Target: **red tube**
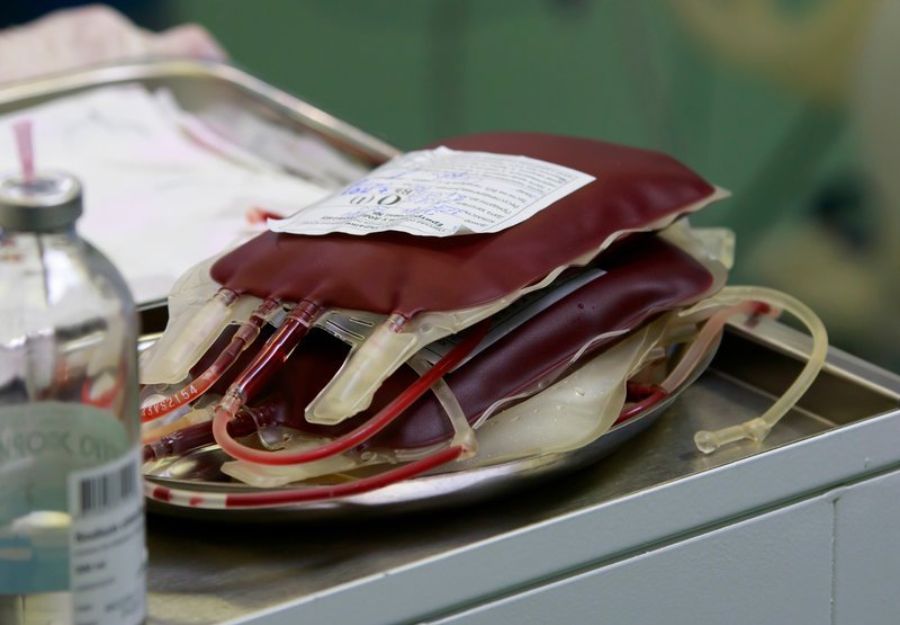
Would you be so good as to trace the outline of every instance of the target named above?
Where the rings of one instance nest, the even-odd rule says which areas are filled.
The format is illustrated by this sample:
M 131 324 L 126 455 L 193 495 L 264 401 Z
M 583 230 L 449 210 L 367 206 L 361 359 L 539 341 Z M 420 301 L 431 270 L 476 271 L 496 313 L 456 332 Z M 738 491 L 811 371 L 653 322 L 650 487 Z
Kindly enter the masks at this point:
M 235 333 L 231 341 L 208 368 L 185 387 L 170 395 L 141 409 L 141 421 L 144 423 L 152 421 L 196 400 L 208 391 L 234 363 L 245 349 L 254 342 L 271 314 L 278 308 L 279 304 L 276 300 L 269 299 L 264 301 L 239 328 Z
M 160 459 L 192 450 L 212 442 L 211 422 L 203 422 L 183 428 L 175 432 L 150 443 L 143 445 L 142 456 L 144 462 Z
M 275 490 L 257 493 L 234 493 L 226 495 L 225 506 L 230 508 L 241 507 L 254 507 L 304 502 L 342 497 L 364 493 L 408 479 L 456 459 L 464 452 L 461 446 L 454 446 L 439 451 L 420 459 L 379 474 L 346 482 L 341 484 L 316 486 L 299 489 Z
M 81 389 L 81 402 L 85 404 L 107 409 L 111 407 L 116 399 L 122 392 L 124 384 L 124 375 L 121 371 L 117 376 L 114 385 L 97 396 L 92 396 L 92 385 L 97 382 L 97 379 L 90 379 L 85 381 Z
M 177 409 L 194 401 L 207 392 L 215 383 L 232 363 L 226 360 L 223 353 L 213 364 L 210 368 L 205 371 L 186 386 L 175 393 L 141 409 L 141 422 L 146 423 L 166 415 Z
M 171 503 L 175 502 L 192 507 L 209 509 L 262 507 L 329 499 L 354 495 L 372 491 L 416 476 L 460 457 L 463 452 L 463 447 L 453 446 L 412 462 L 379 474 L 335 485 L 314 486 L 296 489 L 271 490 L 257 493 L 224 493 L 172 488 L 165 486 L 146 483 L 145 493 L 150 498 Z
M 231 420 L 227 409 L 216 409 L 213 424 L 213 436 L 224 451 L 235 458 L 247 462 L 268 465 L 288 465 L 305 463 L 335 455 L 361 444 L 382 430 L 402 415 L 404 411 L 423 395 L 433 384 L 456 366 L 481 342 L 489 327 L 489 323 L 481 323 L 472 330 L 465 339 L 444 356 L 430 369 L 363 425 L 345 435 L 314 449 L 296 452 L 289 451 L 273 452 L 255 449 L 242 444 L 233 438 L 227 427 Z
M 648 387 L 650 393 L 641 400 L 627 408 L 623 408 L 618 417 L 612 425 L 616 425 L 634 417 L 653 406 L 666 397 L 668 394 L 665 390 L 659 387 Z
M 34 158 L 34 144 L 32 132 L 32 121 L 29 119 L 23 119 L 13 124 L 13 128 L 17 146 L 17 150 L 23 183 L 30 184 L 33 182 L 35 173 Z
M 276 369 L 274 365 L 284 362 L 313 325 L 321 310 L 318 304 L 303 301 L 291 310 L 275 334 L 270 337 L 260 352 L 235 380 L 226 395 L 239 395 L 242 403 L 252 398 L 269 379 Z
M 143 462 L 162 459 L 171 456 L 185 454 L 215 442 L 212 433 L 212 421 L 207 421 L 188 426 L 144 445 L 142 449 Z M 247 436 L 257 430 L 257 424 L 248 414 L 242 413 L 236 418 L 229 422 L 228 427 L 229 432 L 232 436 L 239 437 Z

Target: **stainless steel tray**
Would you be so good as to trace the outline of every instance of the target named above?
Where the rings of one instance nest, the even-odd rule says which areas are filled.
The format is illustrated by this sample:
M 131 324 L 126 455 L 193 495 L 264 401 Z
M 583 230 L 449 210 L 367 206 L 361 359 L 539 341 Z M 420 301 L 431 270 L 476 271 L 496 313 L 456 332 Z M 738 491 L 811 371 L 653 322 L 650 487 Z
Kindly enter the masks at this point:
M 592 442 L 573 451 L 540 455 L 478 468 L 462 470 L 444 469 L 425 476 L 400 482 L 369 493 L 326 501 L 251 509 L 198 509 L 147 499 L 148 511 L 190 519 L 241 522 L 316 521 L 370 518 L 411 513 L 471 504 L 535 485 L 539 482 L 571 472 L 603 458 L 652 425 L 677 398 L 681 392 L 669 396 L 646 412 L 616 426 Z M 255 489 L 248 486 L 231 482 L 218 471 L 222 463 L 229 459 L 217 446 L 210 446 L 178 461 L 181 466 L 178 477 L 144 476 L 152 483 L 174 488 L 189 488 L 213 491 L 246 491 Z
M 213 129 L 225 119 L 239 119 L 252 118 L 265 124 L 228 124 L 229 140 L 252 153 L 278 166 L 284 165 L 278 157 L 279 141 L 270 134 L 266 136 L 266 124 L 297 136 L 320 140 L 340 153 L 364 166 L 375 166 L 396 155 L 398 151 L 386 143 L 302 100 L 279 90 L 230 65 L 192 60 L 159 60 L 97 67 L 0 87 L 0 114 L 12 113 L 38 104 L 90 89 L 117 84 L 139 84 L 152 89 L 164 87 L 171 92 L 182 109 L 207 122 Z M 137 302 L 143 314 L 146 333 L 161 329 L 166 317 L 159 314 L 164 301 Z M 324 186 L 329 186 L 329 181 L 318 181 Z M 166 241 L 160 240 L 158 244 L 163 247 Z
M 373 165 L 378 164 L 398 154 L 396 148 L 304 101 L 275 88 L 233 66 L 220 63 L 185 59 L 181 60 L 151 60 L 121 64 L 99 66 L 22 82 L 3 85 L 0 89 L 0 115 L 89 89 L 116 84 L 137 83 L 153 88 L 163 86 L 172 90 L 179 104 L 189 112 L 202 117 L 209 104 L 233 106 L 238 111 L 280 124 L 285 128 L 301 134 L 315 133 L 333 145 Z M 252 136 L 238 136 L 236 141 L 264 158 L 268 156 L 265 147 Z
M 687 535 L 696 527 L 709 527 L 800 493 L 815 493 L 862 471 L 876 472 L 897 461 L 896 434 L 900 418 L 900 377 L 832 348 L 824 371 L 803 398 L 762 444 L 742 442 L 705 457 L 693 447 L 693 432 L 730 425 L 759 414 L 790 383 L 803 364 L 797 356 L 809 348 L 805 337 L 778 323 L 763 323 L 751 333 L 729 330 L 710 368 L 641 435 L 633 438 L 608 457 L 560 479 L 478 503 L 375 521 L 364 514 L 304 525 L 212 524 L 158 516 L 149 519 L 151 625 L 318 623 L 421 622 L 421 615 L 530 585 L 560 570 L 587 565 L 670 535 Z

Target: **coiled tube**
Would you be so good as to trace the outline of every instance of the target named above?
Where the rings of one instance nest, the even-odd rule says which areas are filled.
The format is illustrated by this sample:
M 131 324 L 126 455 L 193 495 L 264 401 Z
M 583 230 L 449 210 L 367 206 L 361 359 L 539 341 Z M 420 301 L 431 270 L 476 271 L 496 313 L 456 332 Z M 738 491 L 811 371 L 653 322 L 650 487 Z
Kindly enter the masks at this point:
M 706 454 L 712 453 L 724 445 L 742 440 L 763 441 L 771 430 L 786 413 L 794 406 L 809 387 L 823 366 L 827 356 L 828 342 L 827 333 L 821 321 L 809 307 L 790 295 L 771 289 L 760 287 L 728 287 L 716 299 L 724 303 L 729 300 L 735 305 L 745 301 L 761 302 L 789 313 L 806 326 L 812 338 L 812 348 L 808 359 L 799 376 L 776 402 L 760 416 L 737 425 L 713 431 L 701 430 L 694 435 L 694 443 L 700 451 Z

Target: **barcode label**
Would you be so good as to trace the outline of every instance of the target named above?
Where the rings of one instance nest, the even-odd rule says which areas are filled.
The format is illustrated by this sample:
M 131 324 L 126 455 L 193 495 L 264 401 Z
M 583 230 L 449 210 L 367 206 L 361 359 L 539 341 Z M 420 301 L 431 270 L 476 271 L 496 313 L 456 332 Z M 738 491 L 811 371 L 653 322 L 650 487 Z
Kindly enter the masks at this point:
M 70 564 L 69 568 L 75 625 L 137 625 L 145 621 L 145 553 L 143 499 L 141 492 L 140 450 L 136 447 L 118 459 L 101 466 L 69 474 L 69 508 L 72 519 L 69 544 Z
M 139 467 L 131 453 L 120 460 L 103 466 L 73 474 L 74 489 L 71 513 L 77 517 L 99 514 L 118 507 L 140 495 L 140 482 Z
M 118 506 L 124 501 L 136 497 L 138 490 L 138 484 L 137 467 L 133 464 L 127 464 L 112 472 L 93 477 L 82 479 L 79 485 L 79 509 L 77 514 L 85 515 L 103 511 Z

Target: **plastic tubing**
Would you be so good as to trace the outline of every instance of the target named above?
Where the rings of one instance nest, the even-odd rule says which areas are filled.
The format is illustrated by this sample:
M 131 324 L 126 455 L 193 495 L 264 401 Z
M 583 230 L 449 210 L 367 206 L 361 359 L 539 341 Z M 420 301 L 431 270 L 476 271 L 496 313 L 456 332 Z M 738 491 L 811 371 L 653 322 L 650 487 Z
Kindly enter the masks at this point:
M 211 411 L 203 409 L 192 410 L 174 421 L 144 430 L 142 430 L 141 435 L 142 444 L 150 444 L 189 426 L 199 423 L 211 421 Z
M 431 389 L 444 411 L 453 430 L 453 437 L 450 442 L 450 446 L 459 446 L 464 450 L 463 457 L 468 458 L 473 456 L 477 453 L 478 445 L 474 430 L 470 424 L 458 400 L 450 387 L 442 377 L 436 380 Z M 420 376 L 427 374 L 431 367 L 427 360 L 419 354 L 410 359 L 408 364 Z M 467 358 L 473 351 L 474 347 L 469 349 L 463 359 Z
M 688 379 L 720 335 L 726 323 L 730 318 L 740 314 L 744 314 L 752 318 L 762 314 L 777 316 L 777 310 L 763 302 L 747 300 L 719 310 L 710 316 L 703 326 L 673 370 L 660 385 L 665 392 L 672 393 L 682 385 Z
M 13 124 L 13 130 L 17 147 L 17 154 L 19 159 L 22 179 L 25 184 L 29 184 L 33 182 L 35 173 L 34 158 L 34 146 L 32 130 L 33 126 L 31 119 L 23 119 Z
M 314 324 L 322 312 L 320 305 L 307 301 L 303 301 L 292 308 L 277 331 L 269 338 L 261 350 L 234 381 L 214 409 L 214 415 L 222 414 L 226 420 L 233 419 L 243 406 L 270 378 L 277 369 L 277 365 L 285 361 Z
M 151 357 L 145 367 L 151 379 L 169 379 L 174 375 L 178 377 L 171 382 L 177 382 L 184 377 L 180 372 L 186 364 L 201 356 L 218 336 L 231 313 L 232 307 L 238 299 L 238 293 L 223 286 L 193 314 L 188 317 L 177 317 L 171 320 L 164 333 L 153 347 Z
M 208 420 L 188 426 L 149 442 L 144 443 L 142 450 L 142 457 L 144 462 L 159 460 L 173 456 L 185 454 L 214 442 L 212 431 L 212 421 Z M 238 437 L 246 436 L 256 431 L 257 425 L 249 415 L 243 413 L 229 423 L 229 430 L 232 435 Z
M 726 322 L 735 315 L 744 314 L 752 319 L 763 314 L 777 316 L 778 311 L 766 302 L 748 300 L 719 310 L 711 315 L 705 322 L 703 326 L 673 370 L 659 385 L 650 386 L 629 384 L 629 390 L 644 395 L 642 399 L 631 406 L 622 410 L 614 425 L 630 419 L 653 406 L 683 385 L 689 378 L 720 336 Z
M 241 461 L 258 464 L 279 466 L 306 463 L 335 455 L 351 449 L 368 440 L 398 418 L 402 413 L 425 393 L 440 379 L 450 371 L 478 345 L 488 331 L 488 324 L 482 323 L 471 330 L 463 340 L 374 416 L 359 427 L 344 435 L 316 448 L 302 451 L 264 451 L 247 446 L 235 440 L 228 428 L 231 417 L 226 409 L 217 408 L 213 421 L 213 434 L 216 441 L 226 453 Z M 456 447 L 460 454 L 467 450 L 461 445 Z
M 266 507 L 337 498 L 365 493 L 417 476 L 441 465 L 459 458 L 463 451 L 462 447 L 454 446 L 436 452 L 425 457 L 378 474 L 340 484 L 316 486 L 292 489 L 278 489 L 261 492 L 241 493 L 229 493 L 198 491 L 183 489 L 173 489 L 145 481 L 145 492 L 148 497 L 156 500 L 199 508 L 213 509 Z
M 613 424 L 613 426 L 633 418 L 656 404 L 666 397 L 669 393 L 664 389 L 658 386 L 647 387 L 645 395 L 642 399 L 627 408 L 623 408 Z
M 368 407 L 386 374 L 392 373 L 420 347 L 420 337 L 416 331 L 403 332 L 408 320 L 395 312 L 389 316 L 374 332 L 351 353 L 345 363 L 321 392 L 310 403 L 305 412 L 306 419 L 311 423 L 334 425 L 360 412 Z
M 809 387 L 823 366 L 827 355 L 828 343 L 827 333 L 821 321 L 812 310 L 794 297 L 771 289 L 759 287 L 730 287 L 721 293 L 730 298 L 764 303 L 789 313 L 806 326 L 812 338 L 812 348 L 807 361 L 797 378 L 785 392 L 773 405 L 760 416 L 737 425 L 713 431 L 702 430 L 697 432 L 694 437 L 695 446 L 703 453 L 708 454 L 713 452 L 723 445 L 747 439 L 758 442 L 762 442 L 774 426 L 797 402 Z
M 81 402 L 85 404 L 92 405 L 101 408 L 109 409 L 121 394 L 124 386 L 124 375 L 121 371 L 116 377 L 114 383 L 108 388 L 95 395 L 92 393 L 93 389 L 93 385 L 97 383 L 99 379 L 86 380 L 81 389 Z
M 247 321 L 241 324 L 229 343 L 205 371 L 180 390 L 141 409 L 141 421 L 144 423 L 152 421 L 196 400 L 209 390 L 235 362 L 238 358 L 258 337 L 263 327 L 274 313 L 280 309 L 278 300 L 270 299 L 264 301 L 251 315 Z

